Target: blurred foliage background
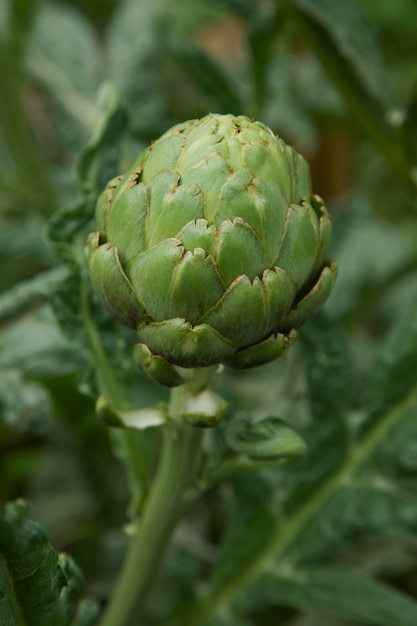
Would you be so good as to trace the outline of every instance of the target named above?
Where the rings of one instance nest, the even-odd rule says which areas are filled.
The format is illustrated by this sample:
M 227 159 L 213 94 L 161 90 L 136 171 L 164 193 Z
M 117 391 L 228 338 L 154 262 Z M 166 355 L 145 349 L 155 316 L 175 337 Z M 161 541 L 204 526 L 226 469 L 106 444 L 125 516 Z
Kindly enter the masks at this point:
M 417 202 L 417 4 L 412 0 L 346 0 L 130 0 L 90 3 L 79 0 L 0 0 L 0 412 L 0 500 L 28 499 L 30 517 L 42 523 L 56 549 L 70 552 L 86 575 L 88 594 L 103 603 L 108 595 L 124 550 L 129 489 L 113 438 L 95 415 L 94 368 L 77 306 L 79 283 L 71 281 L 65 254 L 65 229 L 61 212 L 60 244 L 51 246 L 57 208 L 77 206 L 77 198 L 88 197 L 91 206 L 105 180 L 128 168 L 139 151 L 175 123 L 211 112 L 243 114 L 262 120 L 310 161 L 314 191 L 325 197 L 334 225 L 333 255 L 340 264 L 340 275 L 323 317 L 310 324 L 301 346 L 281 361 L 252 372 L 226 375 L 223 392 L 235 409 L 282 415 L 303 431 L 312 450 L 309 463 L 238 478 L 209 493 L 178 533 L 160 584 L 170 584 L 162 602 L 156 590 L 149 611 L 154 624 L 181 602 L 204 594 L 209 568 L 217 561 L 211 583 L 213 595 L 264 540 L 281 515 L 287 516 L 335 467 L 347 452 L 368 408 L 371 416 L 403 401 L 417 382 Z M 314 515 L 290 552 L 290 565 L 277 575 L 279 594 L 269 579 L 254 585 L 247 597 L 206 623 L 212 626 L 247 625 L 324 626 L 389 624 L 400 626 L 417 623 L 415 605 L 394 609 L 394 600 L 375 614 L 385 592 L 362 586 L 375 602 L 368 614 L 353 607 L 337 589 L 358 598 L 362 583 L 323 573 L 292 576 L 294 565 L 351 568 L 417 598 L 417 447 L 416 400 L 403 408 L 401 424 L 370 458 L 371 467 L 353 496 L 348 485 Z M 128 349 L 133 339 L 99 312 L 103 344 L 140 406 L 156 399 L 157 391 L 133 370 Z M 66 214 L 68 241 L 74 241 L 74 208 Z M 83 237 L 92 218 L 92 210 L 81 227 Z M 248 550 L 240 555 L 233 533 Z M 101 141 L 104 147 L 99 165 L 96 156 Z M 347 428 L 338 430 L 336 414 Z M 334 358 L 329 370 L 324 360 Z

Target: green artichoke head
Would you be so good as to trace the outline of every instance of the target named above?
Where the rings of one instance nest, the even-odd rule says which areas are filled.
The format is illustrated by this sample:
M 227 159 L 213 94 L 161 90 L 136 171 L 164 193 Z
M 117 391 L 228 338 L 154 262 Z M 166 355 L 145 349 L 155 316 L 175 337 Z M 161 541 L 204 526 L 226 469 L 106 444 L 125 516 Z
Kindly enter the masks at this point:
M 312 194 L 308 166 L 302 157 L 262 123 L 240 116 L 210 114 L 202 119 L 188 121 L 173 127 L 141 154 L 128 173 L 112 180 L 99 198 L 96 210 L 96 232 L 89 236 L 88 261 L 93 287 L 105 307 L 120 321 L 136 329 L 140 341 L 135 350 L 136 361 L 146 372 L 166 385 L 180 384 L 183 380 L 176 366 L 194 368 L 223 363 L 236 368 L 248 368 L 268 362 L 280 356 L 295 339 L 297 328 L 313 315 L 328 297 L 336 277 L 336 265 L 328 257 L 332 229 L 328 214 L 320 197 Z

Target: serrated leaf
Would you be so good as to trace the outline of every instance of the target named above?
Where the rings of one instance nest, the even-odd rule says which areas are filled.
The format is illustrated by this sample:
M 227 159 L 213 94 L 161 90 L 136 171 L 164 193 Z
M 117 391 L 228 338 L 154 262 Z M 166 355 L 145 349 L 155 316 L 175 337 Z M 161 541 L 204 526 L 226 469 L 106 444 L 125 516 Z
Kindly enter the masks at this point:
M 42 223 L 37 216 L 26 212 L 25 214 L 9 216 L 2 214 L 2 227 L 0 233 L 0 258 L 2 263 L 19 258 L 28 258 L 32 263 L 36 262 L 40 267 L 49 265 L 53 259 L 51 253 L 46 246 L 41 234 Z M 22 199 L 25 204 L 29 203 L 31 190 L 21 186 L 16 193 L 23 194 Z
M 4 514 L 0 516 L 0 551 L 3 556 L 8 578 L 13 584 L 13 590 L 9 587 L 13 605 L 17 606 L 26 626 L 44 626 L 49 623 L 58 626 L 70 626 L 76 610 L 76 604 L 82 592 L 84 581 L 81 572 L 69 556 L 58 554 L 49 542 L 46 532 L 36 523 L 25 518 L 26 506 L 21 500 L 8 505 Z M 0 604 L 0 612 L 1 623 L 7 617 L 8 603 Z
M 84 194 L 92 193 L 96 196 L 102 191 L 109 179 L 113 177 L 116 173 L 120 147 L 127 120 L 127 116 L 120 102 L 118 91 L 112 83 L 108 82 L 102 85 L 99 94 L 99 99 L 103 113 L 95 132 L 89 143 L 81 152 L 76 162 L 75 167 L 81 190 Z
M 365 214 L 369 208 L 360 199 L 358 205 L 352 204 L 350 213 L 342 217 L 341 223 L 336 223 L 336 237 L 343 238 L 335 253 L 340 267 L 340 271 L 329 304 L 329 309 L 340 319 L 351 319 L 372 307 L 380 307 L 380 297 L 412 262 L 415 247 L 414 242 L 409 236 L 409 230 L 400 220 L 395 226 Z M 366 273 L 362 270 L 366 266 Z
M 339 466 L 347 451 L 348 441 L 347 415 L 352 403 L 354 387 L 353 366 L 348 344 L 341 328 L 334 320 L 323 313 L 319 313 L 300 332 L 304 359 L 305 363 L 311 422 L 302 434 L 307 443 L 308 453 L 293 469 L 288 477 L 294 488 L 288 499 L 286 507 L 291 508 L 307 497 L 308 493 L 316 490 L 319 483 L 328 476 L 330 472 Z
M 236 571 L 240 573 L 232 580 L 223 580 L 222 586 L 193 610 L 191 624 L 215 613 L 226 603 L 230 604 L 242 588 L 249 594 L 253 584 L 269 570 L 272 562 L 286 568 L 302 563 L 320 563 L 320 559 L 334 557 L 353 540 L 355 531 L 388 532 L 409 531 L 415 527 L 416 508 L 404 494 L 400 496 L 395 482 L 390 484 L 390 477 L 381 477 L 382 466 L 376 474 L 373 461 L 383 446 L 387 444 L 396 428 L 400 428 L 414 415 L 417 402 L 417 392 L 415 384 L 404 396 L 391 391 L 385 404 L 378 399 L 378 421 L 374 420 L 360 439 L 331 463 L 329 471 L 321 472 L 332 452 L 325 446 L 317 449 L 322 454 L 311 458 L 309 468 L 306 462 L 303 472 L 293 471 L 297 497 L 291 495 L 285 506 L 283 522 L 274 528 L 252 551 L 248 551 Z M 405 354 L 405 361 L 410 365 L 407 354 L 415 351 L 415 339 L 406 350 L 406 341 L 405 335 L 400 342 L 398 353 L 390 352 L 395 373 Z M 410 326 L 410 314 L 414 316 L 412 338 L 416 327 L 415 308 L 402 322 L 402 330 Z M 242 544 L 251 537 L 243 533 L 241 540 Z M 415 375 L 416 367 L 412 367 L 408 381 Z M 314 424 L 320 430 L 320 423 L 318 419 Z M 400 381 L 400 391 L 405 391 Z M 318 473 L 320 480 L 314 480 Z
M 15 370 L 32 377 L 51 376 L 60 376 L 71 373 L 80 368 L 84 360 L 84 357 L 74 343 L 66 339 L 55 322 L 49 307 L 45 306 L 39 310 L 20 319 L 15 323 L 7 327 L 0 335 L 0 368 L 9 371 Z
M 41 303 L 46 299 L 47 292 L 55 282 L 60 281 L 66 277 L 68 271 L 64 266 L 59 266 L 48 271 L 39 273 L 27 280 L 22 281 L 7 291 L 0 295 L 0 322 L 3 322 L 22 313 L 27 309 L 36 306 Z
M 235 483 L 238 487 L 235 507 L 228 522 L 226 535 L 218 558 L 211 572 L 211 586 L 213 590 L 221 592 L 222 586 L 233 578 L 235 573 L 240 571 L 241 567 L 246 563 L 251 554 L 255 553 L 264 546 L 265 538 L 269 536 L 275 527 L 275 513 L 272 506 L 267 504 L 265 500 L 265 495 L 260 487 L 257 476 L 249 478 L 244 476 L 242 480 L 238 479 Z
M 414 599 L 386 584 L 349 570 L 336 568 L 322 568 L 302 571 L 293 570 L 267 574 L 259 580 L 254 590 L 255 605 L 269 605 L 293 607 L 302 611 L 315 612 L 340 618 L 352 619 L 361 624 L 380 626 L 414 626 L 417 622 L 417 603 Z
M 64 262 L 70 263 L 79 262 L 81 254 L 80 248 L 84 243 L 88 234 L 93 228 L 93 221 L 96 197 L 92 194 L 81 198 L 68 205 L 64 206 L 55 211 L 46 224 L 45 233 L 49 243 L 55 250 Z
M 307 324 L 300 332 L 306 366 L 311 411 L 313 418 L 316 422 L 331 421 L 345 422 L 346 414 L 351 405 L 353 397 L 353 365 L 347 341 L 341 328 L 333 319 L 321 312 Z
M 405 402 L 412 396 L 417 396 L 417 306 L 415 303 L 402 317 L 391 332 L 381 350 L 371 370 L 372 374 L 369 380 L 367 394 L 365 401 L 365 408 L 367 415 L 362 425 L 361 434 L 365 433 L 383 417 L 386 413 L 391 411 Z

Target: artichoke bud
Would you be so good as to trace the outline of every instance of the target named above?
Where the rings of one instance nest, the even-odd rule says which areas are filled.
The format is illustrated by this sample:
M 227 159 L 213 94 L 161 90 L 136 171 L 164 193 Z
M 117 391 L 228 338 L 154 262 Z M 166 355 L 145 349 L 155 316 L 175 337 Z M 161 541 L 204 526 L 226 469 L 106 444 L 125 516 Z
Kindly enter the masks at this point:
M 237 368 L 249 368 L 271 361 L 283 354 L 296 338 L 296 329 L 313 316 L 331 293 L 338 267 L 328 257 L 331 235 L 330 218 L 321 198 L 312 194 L 308 167 L 304 159 L 262 123 L 240 116 L 211 114 L 199 120 L 191 120 L 173 127 L 141 154 L 128 173 L 111 181 L 98 200 L 96 212 L 96 232 L 89 236 L 87 254 L 92 284 L 100 300 L 116 319 L 136 329 L 139 339 L 135 357 L 137 363 L 149 376 L 168 386 L 183 384 L 184 380 L 177 368 L 206 367 L 221 363 Z

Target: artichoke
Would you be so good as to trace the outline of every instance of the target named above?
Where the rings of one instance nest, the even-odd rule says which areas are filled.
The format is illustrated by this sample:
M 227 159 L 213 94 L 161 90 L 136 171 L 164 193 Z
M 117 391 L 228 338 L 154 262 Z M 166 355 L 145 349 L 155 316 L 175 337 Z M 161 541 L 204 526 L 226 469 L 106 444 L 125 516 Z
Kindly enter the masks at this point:
M 327 258 L 331 236 L 331 223 L 321 197 L 312 194 L 308 165 L 302 157 L 262 123 L 240 116 L 210 114 L 204 118 L 175 125 L 142 153 L 127 174 L 111 180 L 99 198 L 96 209 L 96 232 L 90 235 L 88 243 L 88 262 L 93 287 L 99 299 L 116 319 L 136 329 L 140 342 L 135 348 L 135 357 L 142 370 L 170 387 L 183 382 L 180 368 L 199 368 L 221 363 L 237 368 L 248 368 L 268 362 L 280 356 L 296 338 L 296 329 L 314 314 L 330 294 L 336 275 L 336 264 Z

